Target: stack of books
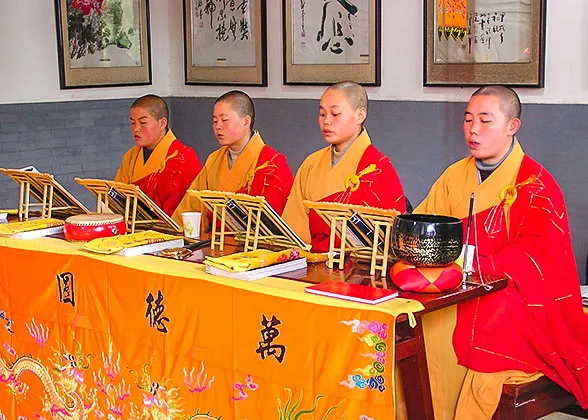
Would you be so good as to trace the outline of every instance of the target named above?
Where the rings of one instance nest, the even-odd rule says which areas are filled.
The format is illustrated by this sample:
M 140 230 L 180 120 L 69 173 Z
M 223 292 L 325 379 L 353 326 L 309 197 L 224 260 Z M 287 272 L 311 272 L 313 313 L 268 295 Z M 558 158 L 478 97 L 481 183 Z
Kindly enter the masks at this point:
M 130 234 L 110 237 L 97 238 L 90 241 L 83 246 L 83 250 L 104 254 L 116 254 L 124 256 L 133 256 L 158 252 L 168 248 L 176 248 L 185 246 L 183 237 L 178 237 L 149 230 Z
M 36 219 L 20 222 L 2 224 L 0 227 L 0 236 L 4 236 L 19 239 L 31 239 L 56 234 L 63 233 L 63 230 L 65 222 L 61 220 L 49 218 L 43 219 Z
M 306 258 L 300 258 L 298 259 L 292 260 L 246 271 L 238 271 L 226 270 L 207 264 L 205 269 L 207 273 L 224 277 L 248 281 L 256 280 L 262 278 L 274 276 L 288 272 L 307 268 L 307 262 Z

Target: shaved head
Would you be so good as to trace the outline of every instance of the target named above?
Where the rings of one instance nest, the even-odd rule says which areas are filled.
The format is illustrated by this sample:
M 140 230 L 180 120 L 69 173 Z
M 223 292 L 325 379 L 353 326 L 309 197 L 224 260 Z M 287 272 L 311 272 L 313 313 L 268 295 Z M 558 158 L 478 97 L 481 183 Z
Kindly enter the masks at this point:
M 157 120 L 164 118 L 169 121 L 169 114 L 168 107 L 165 101 L 160 97 L 156 95 L 149 94 L 142 97 L 134 101 L 132 105 L 131 104 L 131 109 L 136 108 L 142 108 L 148 112 L 149 114 Z
M 215 104 L 219 102 L 225 102 L 231 105 L 231 108 L 242 118 L 248 115 L 251 117 L 251 124 L 250 128 L 253 130 L 255 115 L 255 110 L 254 105 L 252 100 L 246 93 L 237 90 L 233 90 L 226 93 L 222 95 L 217 99 L 216 98 Z
M 520 100 L 516 92 L 511 88 L 499 85 L 492 85 L 490 86 L 485 86 L 478 89 L 472 94 L 472 97 L 482 95 L 494 96 L 499 99 L 500 109 L 508 120 L 515 118 L 520 119 L 522 110 Z
M 360 108 L 365 108 L 367 112 L 368 104 L 368 99 L 367 94 L 365 90 L 361 85 L 354 82 L 348 81 L 344 81 L 331 86 L 326 91 L 333 90 L 342 92 L 345 96 L 350 105 L 353 110 L 356 110 Z

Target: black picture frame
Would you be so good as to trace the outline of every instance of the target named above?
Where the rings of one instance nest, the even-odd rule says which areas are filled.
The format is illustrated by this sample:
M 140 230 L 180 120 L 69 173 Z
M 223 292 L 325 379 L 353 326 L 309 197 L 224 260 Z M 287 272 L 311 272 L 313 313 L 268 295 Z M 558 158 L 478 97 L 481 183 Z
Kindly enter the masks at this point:
M 56 22 L 60 89 L 108 87 L 135 85 L 148 85 L 152 84 L 149 4 L 149 0 L 123 0 L 111 1 L 107 10 L 94 9 L 95 5 L 74 4 L 74 0 L 55 0 Z M 129 7 L 137 13 L 126 26 L 120 23 L 120 18 Z M 119 54 L 119 50 L 130 50 L 127 54 Z M 113 59 L 121 62 L 112 64 Z M 97 54 L 103 51 L 102 58 Z M 113 54 L 107 55 L 107 49 Z M 85 57 L 86 62 L 79 61 Z M 97 21 L 100 28 L 95 27 Z
M 509 62 L 495 62 L 487 60 L 483 62 L 441 62 L 436 57 L 435 43 L 436 37 L 441 38 L 443 33 L 436 21 L 438 6 L 437 0 L 424 0 L 424 11 L 423 86 L 441 86 L 454 87 L 492 85 L 496 84 L 519 87 L 543 88 L 545 75 L 545 43 L 546 21 L 546 0 L 531 0 L 531 14 L 528 27 L 524 28 L 529 32 L 530 47 L 529 60 L 524 60 Z M 476 41 L 476 34 L 472 28 L 472 22 L 479 22 L 480 17 L 475 15 L 477 11 L 467 10 L 467 28 L 464 34 L 464 43 L 471 46 L 472 40 Z M 460 43 L 455 43 L 457 49 Z M 482 43 L 483 36 L 479 38 Z M 499 24 L 496 29 L 501 29 Z
M 249 32 L 253 39 L 255 54 L 255 64 L 251 66 L 237 65 L 231 65 L 231 59 L 228 55 L 227 49 L 223 50 L 213 43 L 206 43 L 205 46 L 208 51 L 215 54 L 216 60 L 215 65 L 194 65 L 193 47 L 197 40 L 205 44 L 206 40 L 197 39 L 194 35 L 194 26 L 199 21 L 193 19 L 192 13 L 199 0 L 183 0 L 184 38 L 184 61 L 185 85 L 228 85 L 251 86 L 268 86 L 267 67 L 267 27 L 266 16 L 267 0 L 249 0 L 249 6 L 254 5 L 253 16 L 253 30 Z M 210 51 L 216 47 L 218 51 Z
M 292 6 L 296 0 L 282 0 L 283 33 L 283 84 L 288 85 L 329 85 L 339 82 L 349 80 L 367 86 L 381 86 L 381 0 L 368 0 L 370 13 L 368 17 L 369 45 L 369 54 L 362 54 L 361 58 L 365 58 L 365 62 L 348 64 L 344 63 L 328 64 L 321 62 L 306 64 L 294 64 L 293 21 Z M 336 4 L 341 2 L 331 2 Z M 347 4 L 351 2 L 342 2 Z M 311 36 L 315 36 L 314 32 Z

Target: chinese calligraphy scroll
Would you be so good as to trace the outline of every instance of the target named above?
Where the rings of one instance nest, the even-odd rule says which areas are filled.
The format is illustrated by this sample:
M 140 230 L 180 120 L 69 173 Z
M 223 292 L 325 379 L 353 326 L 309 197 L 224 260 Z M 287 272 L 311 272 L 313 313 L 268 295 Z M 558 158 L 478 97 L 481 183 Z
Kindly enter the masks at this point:
M 380 85 L 380 40 L 381 24 L 380 20 L 381 0 L 283 0 L 284 26 L 284 48 L 285 84 L 329 84 L 343 80 L 352 80 L 365 85 Z
M 265 14 L 266 0 L 184 0 L 185 22 L 186 84 L 225 84 L 266 85 L 265 52 L 266 48 L 265 23 Z

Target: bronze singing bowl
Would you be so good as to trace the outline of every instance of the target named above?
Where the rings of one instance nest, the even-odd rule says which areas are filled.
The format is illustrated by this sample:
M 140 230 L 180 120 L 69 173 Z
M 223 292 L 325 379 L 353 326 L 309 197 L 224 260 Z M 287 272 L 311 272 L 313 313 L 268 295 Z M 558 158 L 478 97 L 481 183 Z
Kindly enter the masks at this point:
M 463 242 L 463 228 L 461 220 L 453 217 L 436 215 L 416 214 L 406 214 L 397 216 L 394 223 L 392 237 L 392 247 L 396 256 L 409 264 L 419 267 L 439 267 L 447 265 L 456 260 L 461 253 Z

